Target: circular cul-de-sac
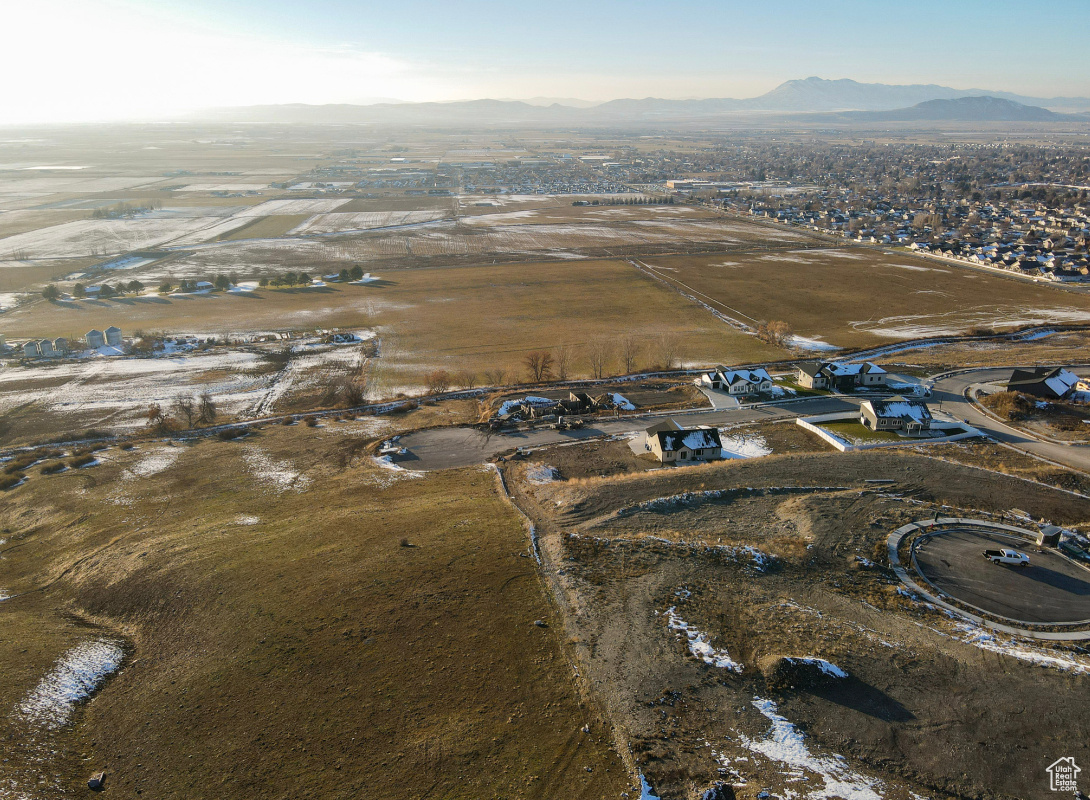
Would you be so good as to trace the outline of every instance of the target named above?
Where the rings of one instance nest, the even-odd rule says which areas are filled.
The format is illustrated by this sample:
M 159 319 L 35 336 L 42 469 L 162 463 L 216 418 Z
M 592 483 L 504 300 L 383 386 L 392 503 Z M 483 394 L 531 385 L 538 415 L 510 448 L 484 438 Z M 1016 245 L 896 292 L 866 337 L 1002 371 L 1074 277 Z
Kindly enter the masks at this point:
M 958 527 L 921 539 L 915 550 L 917 569 L 932 586 L 946 595 L 990 614 L 1027 623 L 1044 624 L 1067 624 L 1090 620 L 1090 571 L 1050 549 L 1039 551 L 1033 543 L 1018 537 L 970 527 Z M 983 551 L 1004 548 L 1016 550 L 1029 555 L 1030 563 L 1027 567 L 1006 566 L 993 563 L 984 557 Z

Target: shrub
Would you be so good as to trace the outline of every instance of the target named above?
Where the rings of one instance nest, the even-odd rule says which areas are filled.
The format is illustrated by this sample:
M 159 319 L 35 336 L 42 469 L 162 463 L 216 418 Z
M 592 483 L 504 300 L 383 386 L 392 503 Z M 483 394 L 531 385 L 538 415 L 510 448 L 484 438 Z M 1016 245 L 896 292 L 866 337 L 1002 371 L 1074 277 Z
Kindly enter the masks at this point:
M 5 475 L 0 478 L 0 490 L 5 490 L 13 487 L 22 482 L 26 478 L 25 474 L 18 472 Z
M 58 461 L 50 464 L 43 465 L 40 470 L 41 474 L 46 475 L 57 473 L 63 471 L 66 467 L 63 461 Z
M 305 422 L 306 427 L 317 427 L 318 421 L 316 417 L 308 417 Z
M 216 437 L 222 441 L 229 441 L 245 435 L 246 431 L 240 428 L 227 428 L 217 432 Z
M 1014 421 L 1026 418 L 1034 409 L 1034 402 L 1021 393 L 1008 391 L 1004 391 L 990 395 L 982 399 L 982 404 L 1003 418 Z
M 86 452 L 80 455 L 76 455 L 69 460 L 68 464 L 73 468 L 77 468 L 86 466 L 96 461 L 95 457 L 92 453 Z

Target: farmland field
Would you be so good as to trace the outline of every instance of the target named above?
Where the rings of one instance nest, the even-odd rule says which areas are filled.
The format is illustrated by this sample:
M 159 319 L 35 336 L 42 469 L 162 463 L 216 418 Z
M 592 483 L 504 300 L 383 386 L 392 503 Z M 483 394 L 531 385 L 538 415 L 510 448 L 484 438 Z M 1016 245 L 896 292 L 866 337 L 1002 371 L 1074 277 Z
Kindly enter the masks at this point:
M 1059 291 L 1053 287 L 875 248 L 779 250 L 775 252 L 647 258 L 642 261 L 667 282 L 689 288 L 719 310 L 746 323 L 776 319 L 787 320 L 798 335 L 821 338 L 839 347 L 861 347 L 903 339 L 964 333 L 976 328 L 1007 328 L 1040 323 L 1084 322 L 1090 319 L 1090 298 L 1082 294 Z

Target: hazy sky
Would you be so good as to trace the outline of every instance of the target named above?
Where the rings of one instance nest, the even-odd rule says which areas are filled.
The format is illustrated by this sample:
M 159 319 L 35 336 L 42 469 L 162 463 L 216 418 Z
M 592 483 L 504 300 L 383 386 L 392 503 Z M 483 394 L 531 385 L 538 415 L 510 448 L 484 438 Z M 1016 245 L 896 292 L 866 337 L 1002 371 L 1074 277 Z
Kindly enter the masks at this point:
M 600 100 L 621 97 L 749 97 L 765 92 L 786 80 L 811 76 L 891 83 L 938 83 L 955 87 L 1012 91 L 1037 96 L 1090 95 L 1090 49 L 1085 44 L 1087 0 L 1053 0 L 1042 14 L 1027 3 L 1001 0 L 914 0 L 902 4 L 867 0 L 748 2 L 697 0 L 553 0 L 541 2 L 482 0 L 74 0 L 11 0 L 2 15 L 6 35 L 0 50 L 0 123 L 157 117 L 193 108 L 270 103 L 368 102 L 376 98 L 439 100 L 549 96 Z

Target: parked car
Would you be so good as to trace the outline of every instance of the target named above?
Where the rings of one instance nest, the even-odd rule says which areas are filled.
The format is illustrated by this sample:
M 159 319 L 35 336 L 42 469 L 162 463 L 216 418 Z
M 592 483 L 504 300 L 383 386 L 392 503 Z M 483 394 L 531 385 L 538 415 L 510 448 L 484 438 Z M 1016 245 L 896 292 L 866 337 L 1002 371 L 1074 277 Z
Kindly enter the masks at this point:
M 1029 566 L 1030 560 L 1026 554 L 1010 549 L 999 549 L 997 550 L 987 550 L 983 551 L 984 557 L 997 564 L 1009 565 L 1023 567 Z

